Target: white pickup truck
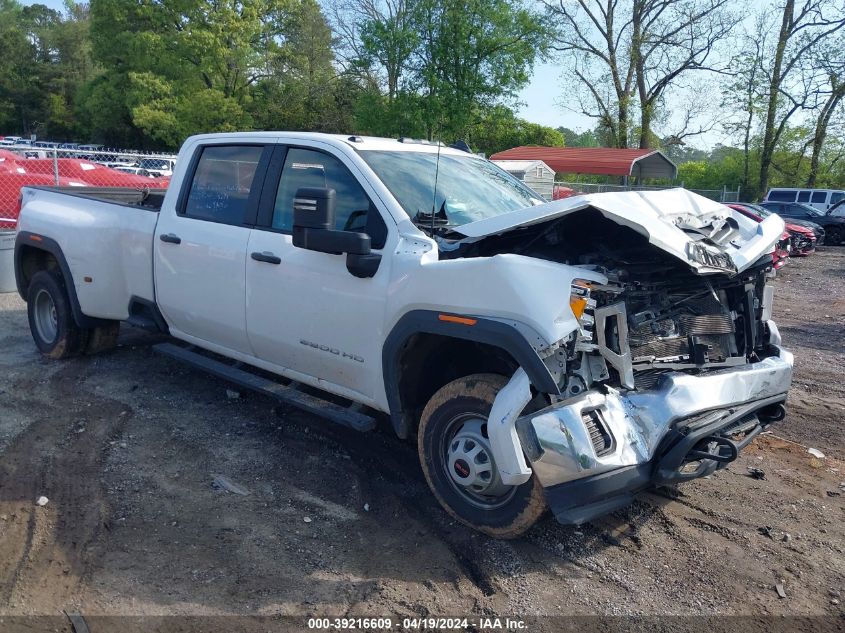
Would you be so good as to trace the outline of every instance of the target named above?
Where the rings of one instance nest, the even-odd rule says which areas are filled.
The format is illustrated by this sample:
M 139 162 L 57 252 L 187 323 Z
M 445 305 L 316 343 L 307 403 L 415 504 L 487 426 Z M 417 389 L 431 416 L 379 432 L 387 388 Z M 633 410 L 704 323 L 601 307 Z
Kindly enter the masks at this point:
M 729 464 L 757 434 L 782 418 L 793 366 L 772 320 L 771 252 L 784 227 L 777 215 L 757 223 L 722 205 L 681 189 L 581 196 L 548 203 L 492 163 L 464 151 L 423 142 L 305 133 L 253 133 L 199 135 L 184 142 L 167 194 L 140 191 L 24 189 L 15 254 L 17 287 L 26 302 L 33 338 L 43 354 L 56 359 L 113 347 L 121 321 L 159 329 L 173 337 L 158 350 L 363 431 L 387 415 L 399 438 L 416 437 L 423 474 L 441 505 L 458 520 L 495 537 L 513 537 L 527 530 L 549 506 L 559 521 L 575 525 L 628 504 L 641 489 L 707 475 Z

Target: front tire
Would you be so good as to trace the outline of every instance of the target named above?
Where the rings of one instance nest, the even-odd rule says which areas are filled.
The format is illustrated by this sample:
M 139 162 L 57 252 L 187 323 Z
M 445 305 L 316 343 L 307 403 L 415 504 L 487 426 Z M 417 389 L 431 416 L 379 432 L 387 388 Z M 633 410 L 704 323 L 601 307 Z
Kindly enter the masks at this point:
M 544 514 L 546 507 L 542 486 L 535 476 L 520 486 L 506 486 L 500 481 L 487 436 L 486 423 L 496 395 L 507 382 L 504 377 L 492 374 L 474 374 L 448 383 L 434 394 L 423 411 L 418 431 L 418 453 L 425 477 L 434 495 L 447 512 L 462 523 L 493 537 L 506 539 L 518 537 L 526 531 Z
M 829 245 L 842 245 L 845 238 L 845 232 L 838 227 L 832 227 L 827 230 L 825 238 L 825 243 Z
M 29 323 L 34 342 L 41 353 L 50 358 L 57 359 L 68 358 L 80 354 L 85 347 L 87 331 L 78 326 L 74 320 L 67 293 L 60 277 L 49 271 L 43 270 L 34 274 L 30 282 L 27 295 L 27 310 Z

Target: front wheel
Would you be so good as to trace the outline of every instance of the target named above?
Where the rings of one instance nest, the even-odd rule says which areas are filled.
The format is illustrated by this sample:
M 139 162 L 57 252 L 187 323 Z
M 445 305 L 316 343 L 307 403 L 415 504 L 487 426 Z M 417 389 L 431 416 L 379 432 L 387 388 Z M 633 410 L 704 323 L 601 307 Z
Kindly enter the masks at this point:
M 825 239 L 825 243 L 829 245 L 840 245 L 843 243 L 843 239 L 845 239 L 845 232 L 838 227 L 832 227 L 827 230 Z
M 514 538 L 528 530 L 545 512 L 546 506 L 542 486 L 535 476 L 520 486 L 508 486 L 502 482 L 496 466 L 487 432 L 487 420 L 496 395 L 507 382 L 504 377 L 492 374 L 475 374 L 450 382 L 435 393 L 427 404 L 422 414 L 418 431 L 418 452 L 425 477 L 436 498 L 448 513 L 464 524 L 496 538 Z

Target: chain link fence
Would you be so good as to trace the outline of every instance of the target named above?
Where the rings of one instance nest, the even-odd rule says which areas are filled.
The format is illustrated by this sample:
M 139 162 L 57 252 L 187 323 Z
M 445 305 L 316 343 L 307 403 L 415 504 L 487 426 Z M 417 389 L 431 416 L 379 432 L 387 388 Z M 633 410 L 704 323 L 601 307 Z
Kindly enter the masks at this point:
M 571 189 L 577 193 L 597 193 L 627 191 L 653 191 L 674 188 L 678 186 L 684 187 L 683 182 L 679 185 L 667 186 L 623 185 L 569 182 L 556 181 L 555 186 L 561 186 Z M 739 201 L 740 193 L 739 187 L 735 190 L 729 190 L 724 186 L 721 190 L 697 189 L 689 189 L 694 193 L 698 194 L 716 201 L 726 203 Z
M 0 144 L 0 231 L 14 230 L 20 210 L 20 191 L 23 186 L 107 187 L 135 189 L 167 189 L 176 161 L 176 156 L 171 154 L 109 149 L 94 145 L 68 145 L 52 146 L 18 143 L 14 144 Z

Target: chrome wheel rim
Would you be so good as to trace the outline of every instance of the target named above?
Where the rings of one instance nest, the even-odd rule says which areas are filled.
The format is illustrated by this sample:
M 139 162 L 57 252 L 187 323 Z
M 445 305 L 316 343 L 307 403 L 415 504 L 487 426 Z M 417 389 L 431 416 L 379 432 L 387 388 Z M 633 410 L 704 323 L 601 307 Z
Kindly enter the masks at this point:
M 40 338 L 47 343 L 52 343 L 56 340 L 58 333 L 58 318 L 55 304 L 48 290 L 40 289 L 34 300 L 34 319 L 37 332 Z
M 476 414 L 465 414 L 453 418 L 448 425 L 440 452 L 441 464 L 453 489 L 464 499 L 478 508 L 489 510 L 503 506 L 514 496 L 517 487 L 503 484 L 494 460 L 490 442 L 486 432 L 487 421 Z

